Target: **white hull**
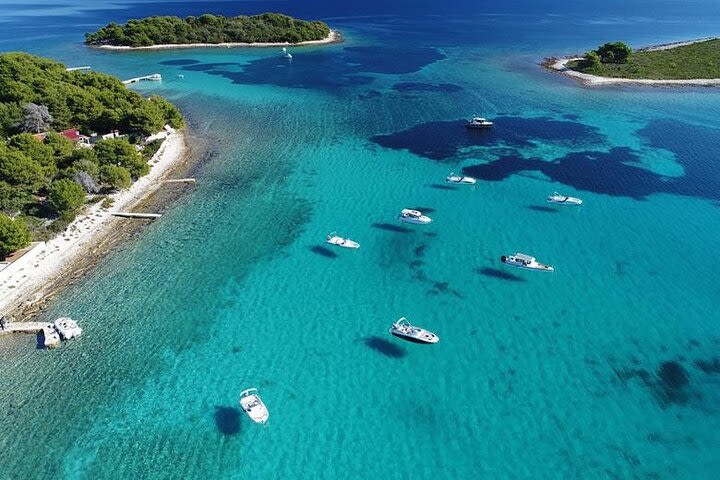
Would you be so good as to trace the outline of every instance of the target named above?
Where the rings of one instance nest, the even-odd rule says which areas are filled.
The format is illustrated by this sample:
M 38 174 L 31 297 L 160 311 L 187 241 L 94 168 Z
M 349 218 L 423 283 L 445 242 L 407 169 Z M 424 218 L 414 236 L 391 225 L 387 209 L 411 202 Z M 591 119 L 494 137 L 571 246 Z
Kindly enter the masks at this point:
M 337 236 L 330 236 L 326 241 L 326 243 L 343 248 L 356 249 L 360 247 L 359 243 L 349 239 Z
M 449 183 L 459 184 L 474 185 L 477 181 L 476 179 L 472 177 L 460 176 L 451 175 L 451 176 L 446 177 L 446 181 Z
M 503 256 L 502 255 L 501 260 L 505 265 L 528 270 L 548 272 L 554 272 L 554 267 L 538 262 L 532 257 L 522 254 L 515 254 L 517 255 Z
M 269 417 L 269 412 L 257 393 L 257 389 L 254 388 L 243 391 L 240 398 L 240 405 L 249 417 L 256 423 L 265 424 Z
M 64 318 L 59 318 L 54 322 L 54 326 L 60 336 L 63 340 L 67 340 L 78 337 L 82 334 L 82 329 L 78 326 L 76 322 L 69 318 L 63 317 Z
M 401 216 L 397 218 L 404 223 L 415 224 L 428 224 L 432 222 L 432 219 L 426 216 L 418 217 L 420 218 L 406 217 Z
M 552 195 L 547 198 L 547 202 L 552 204 L 559 205 L 567 205 L 576 206 L 582 204 L 582 200 L 578 198 L 574 197 L 565 196 L 557 195 Z
M 404 316 L 392 325 L 389 331 L 394 336 L 413 343 L 428 344 L 434 344 L 439 342 L 439 337 L 434 333 L 422 328 L 411 325 Z

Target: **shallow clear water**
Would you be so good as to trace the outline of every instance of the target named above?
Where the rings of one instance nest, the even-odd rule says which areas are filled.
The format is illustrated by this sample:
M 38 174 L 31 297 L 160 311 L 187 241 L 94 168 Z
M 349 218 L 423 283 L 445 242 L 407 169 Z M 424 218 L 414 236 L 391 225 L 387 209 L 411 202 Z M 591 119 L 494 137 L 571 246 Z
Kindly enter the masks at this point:
M 85 336 L 51 352 L 36 350 L 32 338 L 3 339 L 0 402 L 0 478 L 314 478 L 713 479 L 720 467 L 718 263 L 720 178 L 713 166 L 720 155 L 720 92 L 707 89 L 585 89 L 536 67 L 544 55 L 585 50 L 606 39 L 624 38 L 637 45 L 704 36 L 718 29 L 720 17 L 714 2 L 660 3 L 649 13 L 639 1 L 615 9 L 625 15 L 600 15 L 586 2 L 502 6 L 491 12 L 471 2 L 454 5 L 345 5 L 248 2 L 246 11 L 283 10 L 296 15 L 324 18 L 346 34 L 345 44 L 296 50 L 291 64 L 271 50 L 204 50 L 118 54 L 85 50 L 78 34 L 105 22 L 154 13 L 192 14 L 208 9 L 207 4 L 141 3 L 98 12 L 79 1 L 51 18 L 66 31 L 43 31 L 38 17 L 9 18 L 0 45 L 6 50 L 23 48 L 126 77 L 160 71 L 164 83 L 140 85 L 138 90 L 162 94 L 179 104 L 190 120 L 192 138 L 203 138 L 209 150 L 192 174 L 199 182 L 133 240 L 113 251 L 94 271 L 52 303 L 47 319 L 64 313 L 80 320 Z M 402 315 L 440 334 L 441 343 L 430 347 L 403 343 L 386 333 L 391 322 Z M 265 427 L 254 426 L 236 406 L 240 389 L 257 386 L 272 415 Z M 499 255 L 524 251 L 556 266 L 553 275 L 511 270 L 499 264 Z M 394 220 L 402 207 L 422 208 L 436 220 L 429 227 L 406 226 Z M 322 241 L 334 229 L 362 243 L 359 251 L 330 250 Z M 554 190 L 582 197 L 585 203 L 576 209 L 547 206 L 543 199 Z M 476 113 L 498 121 L 491 133 L 466 132 L 461 121 Z M 481 179 L 475 187 L 448 188 L 443 177 L 461 170 Z M 233 4 L 216 4 L 215 12 L 237 12 Z M 24 25 L 26 42 L 16 37 Z

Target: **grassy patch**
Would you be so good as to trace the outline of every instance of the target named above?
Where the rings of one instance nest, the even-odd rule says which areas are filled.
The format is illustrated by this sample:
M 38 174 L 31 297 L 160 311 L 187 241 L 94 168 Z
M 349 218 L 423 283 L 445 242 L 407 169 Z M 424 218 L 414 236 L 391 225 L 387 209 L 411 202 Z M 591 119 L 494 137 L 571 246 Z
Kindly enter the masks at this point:
M 598 67 L 588 68 L 580 68 L 580 62 L 576 61 L 567 63 L 568 68 L 585 73 L 604 77 L 642 79 L 707 79 L 720 78 L 720 38 L 664 50 L 632 52 L 626 64 L 602 64 Z

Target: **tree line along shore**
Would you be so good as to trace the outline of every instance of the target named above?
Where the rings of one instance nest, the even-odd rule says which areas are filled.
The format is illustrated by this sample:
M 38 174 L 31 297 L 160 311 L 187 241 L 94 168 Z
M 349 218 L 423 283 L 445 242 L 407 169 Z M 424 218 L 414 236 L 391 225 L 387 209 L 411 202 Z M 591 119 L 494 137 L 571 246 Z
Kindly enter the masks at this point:
M 120 80 L 107 74 L 83 71 L 70 71 L 59 62 L 23 53 L 0 54 L 0 260 L 12 252 L 25 247 L 33 240 L 44 241 L 63 230 L 87 202 L 97 202 L 109 193 L 129 187 L 131 183 L 149 172 L 148 161 L 159 148 L 162 140 L 147 141 L 152 134 L 163 131 L 166 125 L 180 129 L 185 124 L 182 115 L 175 106 L 159 96 L 145 97 L 128 89 Z
M 331 31 L 328 25 L 320 21 L 307 21 L 276 13 L 266 13 L 261 15 L 228 17 L 209 14 L 193 17 L 181 18 L 173 16 L 155 16 L 142 19 L 133 19 L 122 25 L 113 22 L 96 31 L 85 35 L 85 43 L 92 46 L 111 46 L 144 47 L 160 45 L 212 44 L 231 43 L 295 43 L 324 40 L 330 36 Z
M 634 50 L 622 42 L 607 43 L 592 51 L 585 53 L 582 57 L 562 62 L 562 67 L 577 72 L 598 77 L 610 78 L 646 80 L 689 80 L 720 79 L 720 39 L 707 39 L 702 40 Z M 555 64 L 554 59 L 545 64 L 551 67 Z

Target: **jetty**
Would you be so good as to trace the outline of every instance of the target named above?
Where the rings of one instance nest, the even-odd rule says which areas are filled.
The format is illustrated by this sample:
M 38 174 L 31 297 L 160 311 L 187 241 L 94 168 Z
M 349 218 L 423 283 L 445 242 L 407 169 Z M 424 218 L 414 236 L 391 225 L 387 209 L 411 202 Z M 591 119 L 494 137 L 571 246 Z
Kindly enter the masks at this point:
M 91 67 L 89 66 L 82 66 L 78 67 L 70 67 L 66 68 L 66 71 L 70 72 L 73 71 L 82 71 L 91 70 Z
M 160 74 L 156 73 L 154 74 L 133 78 L 126 80 L 122 81 L 123 84 L 130 84 L 137 83 L 143 81 L 160 81 L 162 80 L 162 76 Z
M 42 334 L 39 340 L 44 348 L 57 348 L 60 344 L 60 336 L 56 328 L 56 326 L 51 323 L 39 322 L 7 322 L 3 321 L 0 325 L 0 335 L 15 333 Z
M 155 213 L 147 213 L 125 212 L 112 212 L 113 217 L 114 216 L 126 218 L 154 219 L 160 218 L 163 215 Z
M 196 183 L 196 179 L 194 178 L 181 178 L 179 179 L 168 179 L 163 181 L 163 183 Z

